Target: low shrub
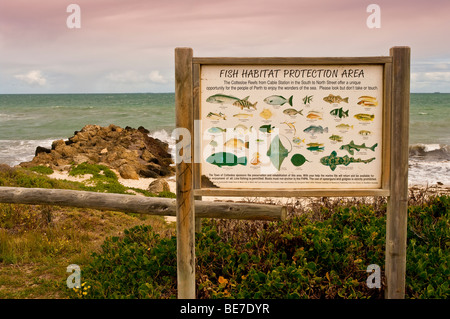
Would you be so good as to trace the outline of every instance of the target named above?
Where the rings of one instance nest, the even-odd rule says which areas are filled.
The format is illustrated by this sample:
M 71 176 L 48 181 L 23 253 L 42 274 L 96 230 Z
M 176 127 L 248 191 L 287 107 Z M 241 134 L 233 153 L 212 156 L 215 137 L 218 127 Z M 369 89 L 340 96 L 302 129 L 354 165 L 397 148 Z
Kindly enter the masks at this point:
M 227 227 L 227 220 L 204 220 L 201 233 L 196 233 L 196 277 L 198 298 L 368 298 L 384 298 L 384 274 L 381 289 L 368 289 L 366 282 L 368 276 L 367 267 L 373 263 L 384 269 L 385 239 L 385 214 L 368 205 L 337 206 L 323 213 L 330 217 L 322 220 L 313 220 L 305 215 L 296 215 L 283 222 L 234 222 L 233 227 Z M 123 236 L 110 238 L 104 242 L 101 253 L 94 254 L 92 262 L 83 269 L 83 279 L 91 288 L 85 298 L 176 298 L 176 237 L 160 238 L 150 227 L 140 226 L 128 230 Z M 448 270 L 449 252 L 449 196 L 435 196 L 422 205 L 409 207 L 406 298 L 449 298 Z

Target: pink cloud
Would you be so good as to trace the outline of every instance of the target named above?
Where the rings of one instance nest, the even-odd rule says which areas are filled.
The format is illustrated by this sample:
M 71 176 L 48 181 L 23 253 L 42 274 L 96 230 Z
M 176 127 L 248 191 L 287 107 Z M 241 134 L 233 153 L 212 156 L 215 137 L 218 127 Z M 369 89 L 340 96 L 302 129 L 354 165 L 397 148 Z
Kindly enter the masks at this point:
M 446 40 L 450 24 L 447 14 L 450 10 L 450 0 L 409 1 L 369 0 L 313 0 L 309 1 L 291 0 L 131 0 L 124 1 L 100 0 L 43 0 L 39 1 L 19 0 L 1 0 L 0 5 L 0 31 L 1 69 L 11 75 L 24 74 L 36 69 L 63 73 L 91 75 L 99 80 L 112 72 L 125 72 L 136 70 L 139 74 L 156 70 L 166 79 L 173 70 L 173 48 L 180 46 L 192 46 L 195 56 L 341 56 L 388 55 L 389 48 L 396 45 L 410 45 L 414 58 L 425 59 L 432 56 L 448 57 L 450 46 Z M 68 29 L 66 25 L 67 14 L 66 9 L 71 2 L 81 6 L 82 29 Z M 366 7 L 372 3 L 378 4 L 381 9 L 381 29 L 369 29 L 366 25 L 367 16 Z

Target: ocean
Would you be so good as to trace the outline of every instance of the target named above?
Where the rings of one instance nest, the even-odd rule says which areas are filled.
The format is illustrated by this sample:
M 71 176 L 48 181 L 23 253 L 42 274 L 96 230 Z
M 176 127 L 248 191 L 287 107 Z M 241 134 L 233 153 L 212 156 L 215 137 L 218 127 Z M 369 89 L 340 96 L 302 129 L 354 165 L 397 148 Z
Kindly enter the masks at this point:
M 175 126 L 175 93 L 143 93 L 141 94 L 53 94 L 31 95 L 26 94 L 0 95 L 0 162 L 12 166 L 32 159 L 37 146 L 50 147 L 53 140 L 61 139 L 66 140 L 87 124 L 106 126 L 113 124 L 123 127 L 129 126 L 135 128 L 142 126 L 149 130 L 151 136 L 167 142 L 173 151 L 174 142 L 170 135 Z M 450 93 L 412 93 L 410 101 L 410 132 L 409 147 L 410 151 L 409 168 L 409 184 L 424 184 L 433 185 L 439 182 L 450 186 Z

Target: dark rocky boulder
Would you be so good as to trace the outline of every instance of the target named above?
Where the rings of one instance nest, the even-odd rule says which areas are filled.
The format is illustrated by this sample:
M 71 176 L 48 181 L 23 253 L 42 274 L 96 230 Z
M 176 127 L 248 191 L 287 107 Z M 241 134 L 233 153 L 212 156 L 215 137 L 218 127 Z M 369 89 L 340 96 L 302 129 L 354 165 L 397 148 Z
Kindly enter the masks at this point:
M 70 165 L 86 162 L 90 164 L 100 164 L 105 165 L 117 171 L 123 179 L 136 179 L 140 177 L 156 177 L 173 175 L 175 170 L 169 149 L 168 144 L 160 140 L 148 136 L 149 131 L 142 127 L 135 129 L 128 126 L 124 129 L 115 125 L 104 127 L 96 125 L 87 125 L 79 131 L 75 131 L 73 136 L 66 141 L 58 140 L 53 142 L 50 150 L 39 146 L 36 150 L 35 156 L 31 161 L 19 164 L 19 166 L 28 167 L 39 165 L 48 166 L 55 170 L 64 170 Z

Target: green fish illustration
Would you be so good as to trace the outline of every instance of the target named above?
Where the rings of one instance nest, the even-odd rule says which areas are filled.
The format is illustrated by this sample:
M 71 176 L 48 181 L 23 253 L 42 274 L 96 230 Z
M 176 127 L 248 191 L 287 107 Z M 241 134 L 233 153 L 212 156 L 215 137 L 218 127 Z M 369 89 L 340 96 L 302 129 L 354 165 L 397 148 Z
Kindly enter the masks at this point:
M 223 129 L 219 127 L 212 127 L 208 129 L 208 132 L 211 133 L 216 134 L 214 133 L 219 133 L 226 132 L 226 129 Z
M 336 151 L 332 151 L 332 153 L 328 156 L 323 157 L 320 159 L 320 163 L 326 166 L 329 166 L 332 171 L 334 171 L 338 165 L 342 165 L 347 166 L 351 163 L 369 163 L 376 159 L 375 158 L 375 157 L 365 160 L 360 159 L 360 158 L 356 159 L 352 157 L 349 157 L 346 155 L 342 157 L 338 157 Z
M 207 98 L 206 101 L 210 103 L 223 104 L 228 104 L 232 105 L 237 101 L 242 100 L 233 96 L 221 94 L 216 94 Z M 247 97 L 243 99 L 244 100 L 248 99 L 248 97 Z
M 271 133 L 275 127 L 269 124 L 261 126 L 260 126 L 259 130 L 262 132 L 267 133 Z
M 345 111 L 344 111 L 342 107 L 340 108 L 333 109 L 330 113 L 331 115 L 336 116 L 340 118 L 348 117 L 348 114 L 349 110 Z
M 303 130 L 303 132 L 308 133 L 314 134 L 316 133 L 320 133 L 320 134 L 325 132 L 326 134 L 328 131 L 328 127 L 324 128 L 321 126 L 316 126 L 312 125 L 307 128 Z
M 323 144 L 313 143 L 309 143 L 307 149 L 307 150 L 312 151 L 317 151 L 321 152 L 325 150 L 324 149 Z
M 362 145 L 355 145 L 353 139 L 349 144 L 343 145 L 339 148 L 342 150 L 345 150 L 349 152 L 352 155 L 354 155 L 354 150 L 359 151 L 362 149 L 370 149 L 371 151 L 375 151 L 375 149 L 378 145 L 378 143 L 375 144 L 371 147 L 367 147 L 364 142 Z
M 239 158 L 235 155 L 231 153 L 225 152 L 220 152 L 218 153 L 214 153 L 207 158 L 206 161 L 211 164 L 215 165 L 219 167 L 226 166 L 235 166 L 239 164 L 244 166 L 247 165 L 247 157 L 244 156 Z
M 305 96 L 302 100 L 305 105 L 311 103 L 312 101 L 313 96 L 312 95 L 310 96 Z
M 291 161 L 293 165 L 298 167 L 299 166 L 303 165 L 304 163 L 308 161 L 309 162 L 302 154 L 295 154 L 291 157 Z
M 334 134 L 330 136 L 329 139 L 333 141 L 340 142 L 344 141 L 343 140 L 343 137 L 338 135 L 334 135 Z
M 288 108 L 290 109 L 286 109 L 282 112 L 290 116 L 295 116 L 297 114 L 303 115 L 302 113 L 303 109 L 298 111 L 292 108 Z
M 281 106 L 287 103 L 292 106 L 293 106 L 292 102 L 293 96 L 292 96 L 288 99 L 287 99 L 282 96 L 276 95 L 271 95 L 273 96 L 266 97 L 264 100 L 264 102 L 270 105 L 274 105 Z
M 273 139 L 267 152 L 267 156 L 270 158 L 271 162 L 277 170 L 280 170 L 280 168 L 284 159 L 288 156 L 289 152 L 284 146 L 281 142 L 281 141 L 278 135 L 273 138 Z
M 355 118 L 361 121 L 373 121 L 373 120 L 375 116 L 372 114 L 366 114 L 360 113 L 353 116 L 355 117 Z

